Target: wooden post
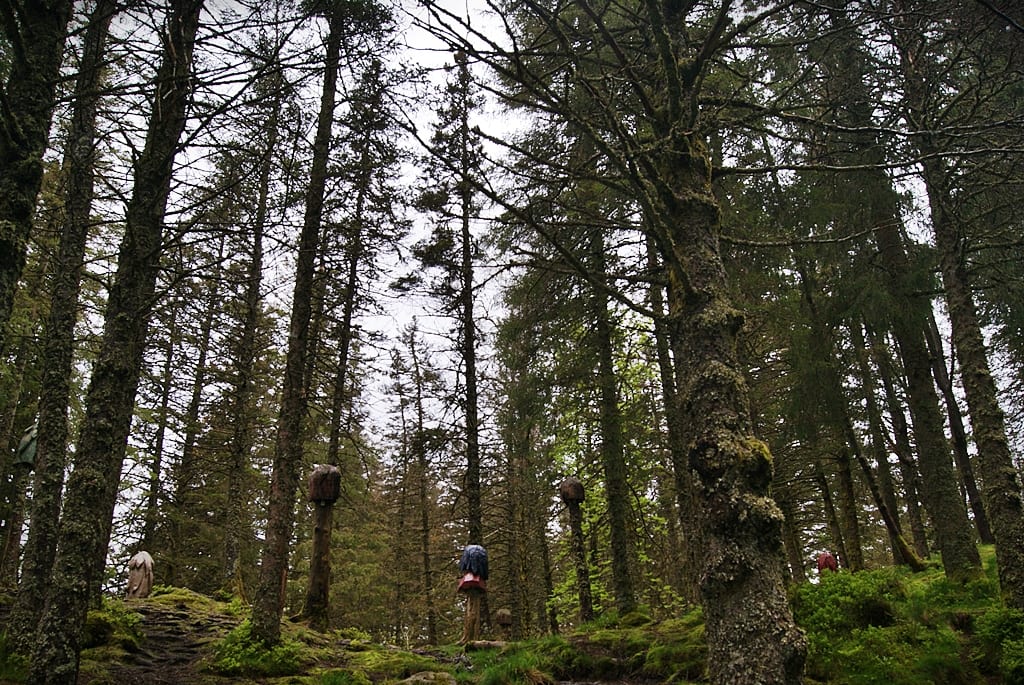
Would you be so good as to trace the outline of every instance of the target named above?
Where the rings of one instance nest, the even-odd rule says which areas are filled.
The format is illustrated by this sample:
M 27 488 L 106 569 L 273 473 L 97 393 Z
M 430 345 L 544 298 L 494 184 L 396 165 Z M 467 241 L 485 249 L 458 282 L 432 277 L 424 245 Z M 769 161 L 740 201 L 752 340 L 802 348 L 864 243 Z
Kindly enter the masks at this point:
M 568 477 L 562 481 L 559 487 L 559 491 L 561 498 L 566 505 L 569 513 L 572 544 L 572 552 L 575 564 L 577 588 L 580 607 L 580 620 L 585 623 L 594 619 L 593 610 L 592 595 L 583 534 L 581 504 L 585 498 L 585 491 L 582 483 L 578 478 Z
M 330 558 L 331 539 L 333 520 L 333 506 L 340 495 L 340 485 L 341 475 L 339 469 L 332 465 L 318 465 L 313 471 L 309 479 L 309 489 L 308 500 L 315 504 L 313 546 L 307 594 L 302 616 L 308 619 L 311 627 L 319 631 L 326 631 L 329 627 L 329 610 Z

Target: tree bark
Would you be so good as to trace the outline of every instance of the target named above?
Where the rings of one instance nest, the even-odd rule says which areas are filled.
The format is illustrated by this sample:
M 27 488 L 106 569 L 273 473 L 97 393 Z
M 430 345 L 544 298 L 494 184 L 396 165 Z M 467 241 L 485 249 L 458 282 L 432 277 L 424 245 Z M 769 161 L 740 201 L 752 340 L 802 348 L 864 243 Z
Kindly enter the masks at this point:
M 36 203 L 43 176 L 43 154 L 47 147 L 51 120 L 69 23 L 74 3 L 70 0 L 33 0 L 13 3 L 0 22 L 0 31 L 8 44 L 11 63 L 7 81 L 0 94 L 0 350 L 4 345 L 7 326 L 12 312 L 15 291 L 25 265 L 28 238 L 32 229 Z
M 989 367 L 984 338 L 973 299 L 964 251 L 967 241 L 954 222 L 944 211 L 942 197 L 932 197 L 933 226 L 940 255 L 945 293 L 953 330 L 953 343 L 961 362 L 961 373 L 981 469 L 984 497 L 996 546 L 996 556 L 1002 594 L 1008 606 L 1024 610 L 1024 507 L 1021 500 L 1021 485 L 1006 435 L 1004 416 L 998 401 L 998 392 Z M 930 196 L 937 195 L 938 179 L 933 178 L 926 165 L 926 181 Z
M 896 454 L 904 488 L 904 497 L 907 509 L 915 551 L 921 558 L 928 558 L 929 548 L 920 497 L 921 486 L 919 470 L 913 456 L 906 417 L 892 380 L 891 359 L 885 352 L 882 345 L 875 334 L 869 328 L 868 333 L 871 343 L 871 355 L 874 359 L 881 379 L 889 415 L 892 424 L 893 440 L 891 451 Z
M 312 628 L 321 632 L 326 632 L 330 625 L 329 612 L 330 557 L 330 547 L 333 525 L 333 502 L 317 502 L 314 506 L 314 530 L 308 589 L 302 616 L 308 619 Z
M 33 685 L 74 683 L 77 678 L 80 641 L 96 570 L 106 553 L 106 533 L 112 516 L 141 367 L 161 251 L 163 225 L 175 157 L 192 91 L 192 56 L 203 0 L 176 0 L 171 3 L 161 64 L 156 77 L 155 106 L 150 118 L 145 147 L 137 161 L 133 193 L 127 207 L 125 233 L 119 254 L 117 272 L 109 295 L 102 342 L 87 395 L 86 412 L 73 470 L 67 489 L 54 571 L 33 650 L 29 682 Z
M 695 474 L 695 488 L 700 507 L 705 556 L 701 572 L 701 594 L 705 617 L 710 681 L 717 683 L 800 683 L 807 643 L 793 621 L 783 583 L 782 513 L 769 495 L 773 464 L 766 445 L 754 437 L 746 386 L 738 361 L 736 338 L 743 318 L 729 300 L 726 277 L 719 250 L 720 213 L 711 191 L 710 167 L 706 150 L 692 133 L 677 133 L 657 162 L 665 213 L 655 217 L 656 236 L 668 272 L 672 318 L 679 333 L 675 354 L 680 400 L 679 425 L 687 428 L 688 461 Z

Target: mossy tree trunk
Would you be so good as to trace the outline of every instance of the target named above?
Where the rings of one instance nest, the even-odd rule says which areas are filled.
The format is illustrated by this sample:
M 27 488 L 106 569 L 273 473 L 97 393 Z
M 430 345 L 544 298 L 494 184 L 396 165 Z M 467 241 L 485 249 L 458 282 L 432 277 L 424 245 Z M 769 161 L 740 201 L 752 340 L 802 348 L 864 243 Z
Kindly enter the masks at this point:
M 625 452 L 621 410 L 619 404 L 618 385 L 613 354 L 613 329 L 605 290 L 598 286 L 591 294 L 591 306 L 594 330 L 594 347 L 597 357 L 598 408 L 600 431 L 600 457 L 603 470 L 606 502 L 608 511 L 613 594 L 617 610 L 622 617 L 637 608 L 631 568 L 630 536 L 631 526 L 628 474 Z M 590 248 L 595 278 L 602 279 L 607 270 L 604 244 L 601 229 L 592 231 Z
M 800 683 L 806 647 L 803 636 L 793 622 L 783 583 L 782 514 L 771 497 L 772 461 L 766 445 L 754 437 L 745 382 L 738 361 L 736 338 L 743 319 L 730 301 L 718 241 L 720 218 L 717 203 L 711 192 L 710 164 L 702 144 L 692 134 L 677 136 L 660 162 L 663 207 L 655 227 L 674 296 L 669 314 L 680 332 L 675 356 L 680 384 L 679 424 L 686 427 L 688 459 L 701 512 L 702 540 L 705 547 L 700 586 L 709 650 L 709 673 L 712 683 Z

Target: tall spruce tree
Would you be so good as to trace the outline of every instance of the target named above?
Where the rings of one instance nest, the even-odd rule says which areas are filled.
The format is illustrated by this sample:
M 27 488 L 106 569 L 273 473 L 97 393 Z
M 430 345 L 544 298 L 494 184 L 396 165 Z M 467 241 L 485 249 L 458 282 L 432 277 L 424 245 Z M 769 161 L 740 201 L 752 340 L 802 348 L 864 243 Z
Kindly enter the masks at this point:
M 477 186 L 483 184 L 479 135 L 474 132 L 471 120 L 481 104 L 479 96 L 475 93 L 467 55 L 456 51 L 452 75 L 446 86 L 443 101 L 430 143 L 430 186 L 419 197 L 420 208 L 433 212 L 438 220 L 433 236 L 419 246 L 417 256 L 425 265 L 439 270 L 443 274 L 429 287 L 441 301 L 441 310 L 455 319 L 458 338 L 457 348 L 464 385 L 463 396 L 459 401 L 464 419 L 465 471 L 463 494 L 465 506 L 466 544 L 484 544 L 481 469 L 479 401 L 477 362 L 478 354 L 478 335 L 475 309 L 477 296 L 474 283 L 474 269 L 480 253 L 472 225 L 479 214 Z
M 29 683 L 70 685 L 77 680 L 81 636 L 97 567 L 102 566 L 131 420 L 158 271 L 166 209 L 175 157 L 192 93 L 192 60 L 203 0 L 175 0 L 169 5 L 161 64 L 157 73 L 145 148 L 137 161 L 134 190 L 126 210 L 125 233 L 119 256 L 117 273 L 109 295 L 102 344 L 89 387 L 86 413 L 63 508 L 57 556 L 33 650 Z
M 307 410 L 306 369 L 310 362 L 310 328 L 315 269 L 318 253 L 339 72 L 340 54 L 346 19 L 345 8 L 340 5 L 325 6 L 328 31 L 324 44 L 324 72 L 309 181 L 306 189 L 303 224 L 298 241 L 285 370 L 268 501 L 268 512 L 265 542 L 260 568 L 259 586 L 252 610 L 253 635 L 268 645 L 279 643 L 290 547 L 294 521 L 294 511 L 299 469 L 303 462 L 304 424 Z
M 970 220 L 959 211 L 955 198 L 961 191 L 958 175 L 969 179 L 974 174 L 972 161 L 959 162 L 954 153 L 969 153 L 950 131 L 974 124 L 974 117 L 983 118 L 994 136 L 1019 136 L 1018 122 L 1002 120 L 1003 111 L 985 106 L 992 94 L 1001 92 L 1008 80 L 1017 81 L 1020 73 L 1014 69 L 987 71 L 994 54 L 1001 54 L 1006 46 L 1003 38 L 1004 20 L 988 13 L 979 17 L 959 3 L 951 3 L 946 12 L 929 16 L 935 8 L 914 2 L 898 2 L 902 14 L 895 21 L 894 42 L 899 52 L 909 122 L 922 160 L 922 177 L 926 188 L 955 350 L 961 365 L 961 375 L 981 467 L 984 499 L 995 539 L 1001 589 L 1008 606 L 1024 608 L 1024 515 L 1019 478 L 1008 443 L 1004 420 L 973 292 L 969 258 Z M 955 85 L 956 103 L 941 90 L 947 52 L 959 54 L 961 67 Z M 1012 65 L 1012 57 L 1003 64 Z

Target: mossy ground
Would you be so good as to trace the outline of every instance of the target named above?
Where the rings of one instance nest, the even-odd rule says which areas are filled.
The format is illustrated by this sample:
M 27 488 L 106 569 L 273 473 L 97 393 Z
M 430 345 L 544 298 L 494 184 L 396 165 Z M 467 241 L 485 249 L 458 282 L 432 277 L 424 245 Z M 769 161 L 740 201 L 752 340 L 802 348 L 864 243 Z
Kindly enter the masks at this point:
M 300 623 L 284 622 L 282 644 L 271 650 L 262 649 L 249 636 L 247 607 L 229 598 L 215 599 L 177 588 L 157 588 L 152 597 L 141 601 L 106 600 L 102 610 L 90 613 L 80 684 L 151 682 L 197 685 L 375 685 L 396 683 L 416 674 L 435 672 L 436 680 L 423 676 L 420 682 L 463 685 L 545 685 L 561 682 L 669 683 L 676 685 L 705 682 L 704 621 L 698 608 L 671 620 L 653 622 L 642 611 L 620 619 L 612 613 L 570 632 L 473 651 L 452 645 L 410 652 L 374 643 L 368 636 L 352 629 L 319 633 Z M 1024 612 L 1004 608 L 999 601 L 992 550 L 983 548 L 987 577 L 960 586 L 947 581 L 936 563 L 923 573 L 891 568 L 856 573 L 828 574 L 818 582 L 793 588 L 791 599 L 797 621 L 807 633 L 809 648 L 805 680 L 808 684 L 965 685 L 1024 684 Z M 0 638 L 0 683 L 24 682 L 24 661 L 9 653 Z M 160 661 L 176 651 L 174 640 L 185 642 L 173 666 Z M 147 673 L 159 674 L 160 680 L 145 680 Z

